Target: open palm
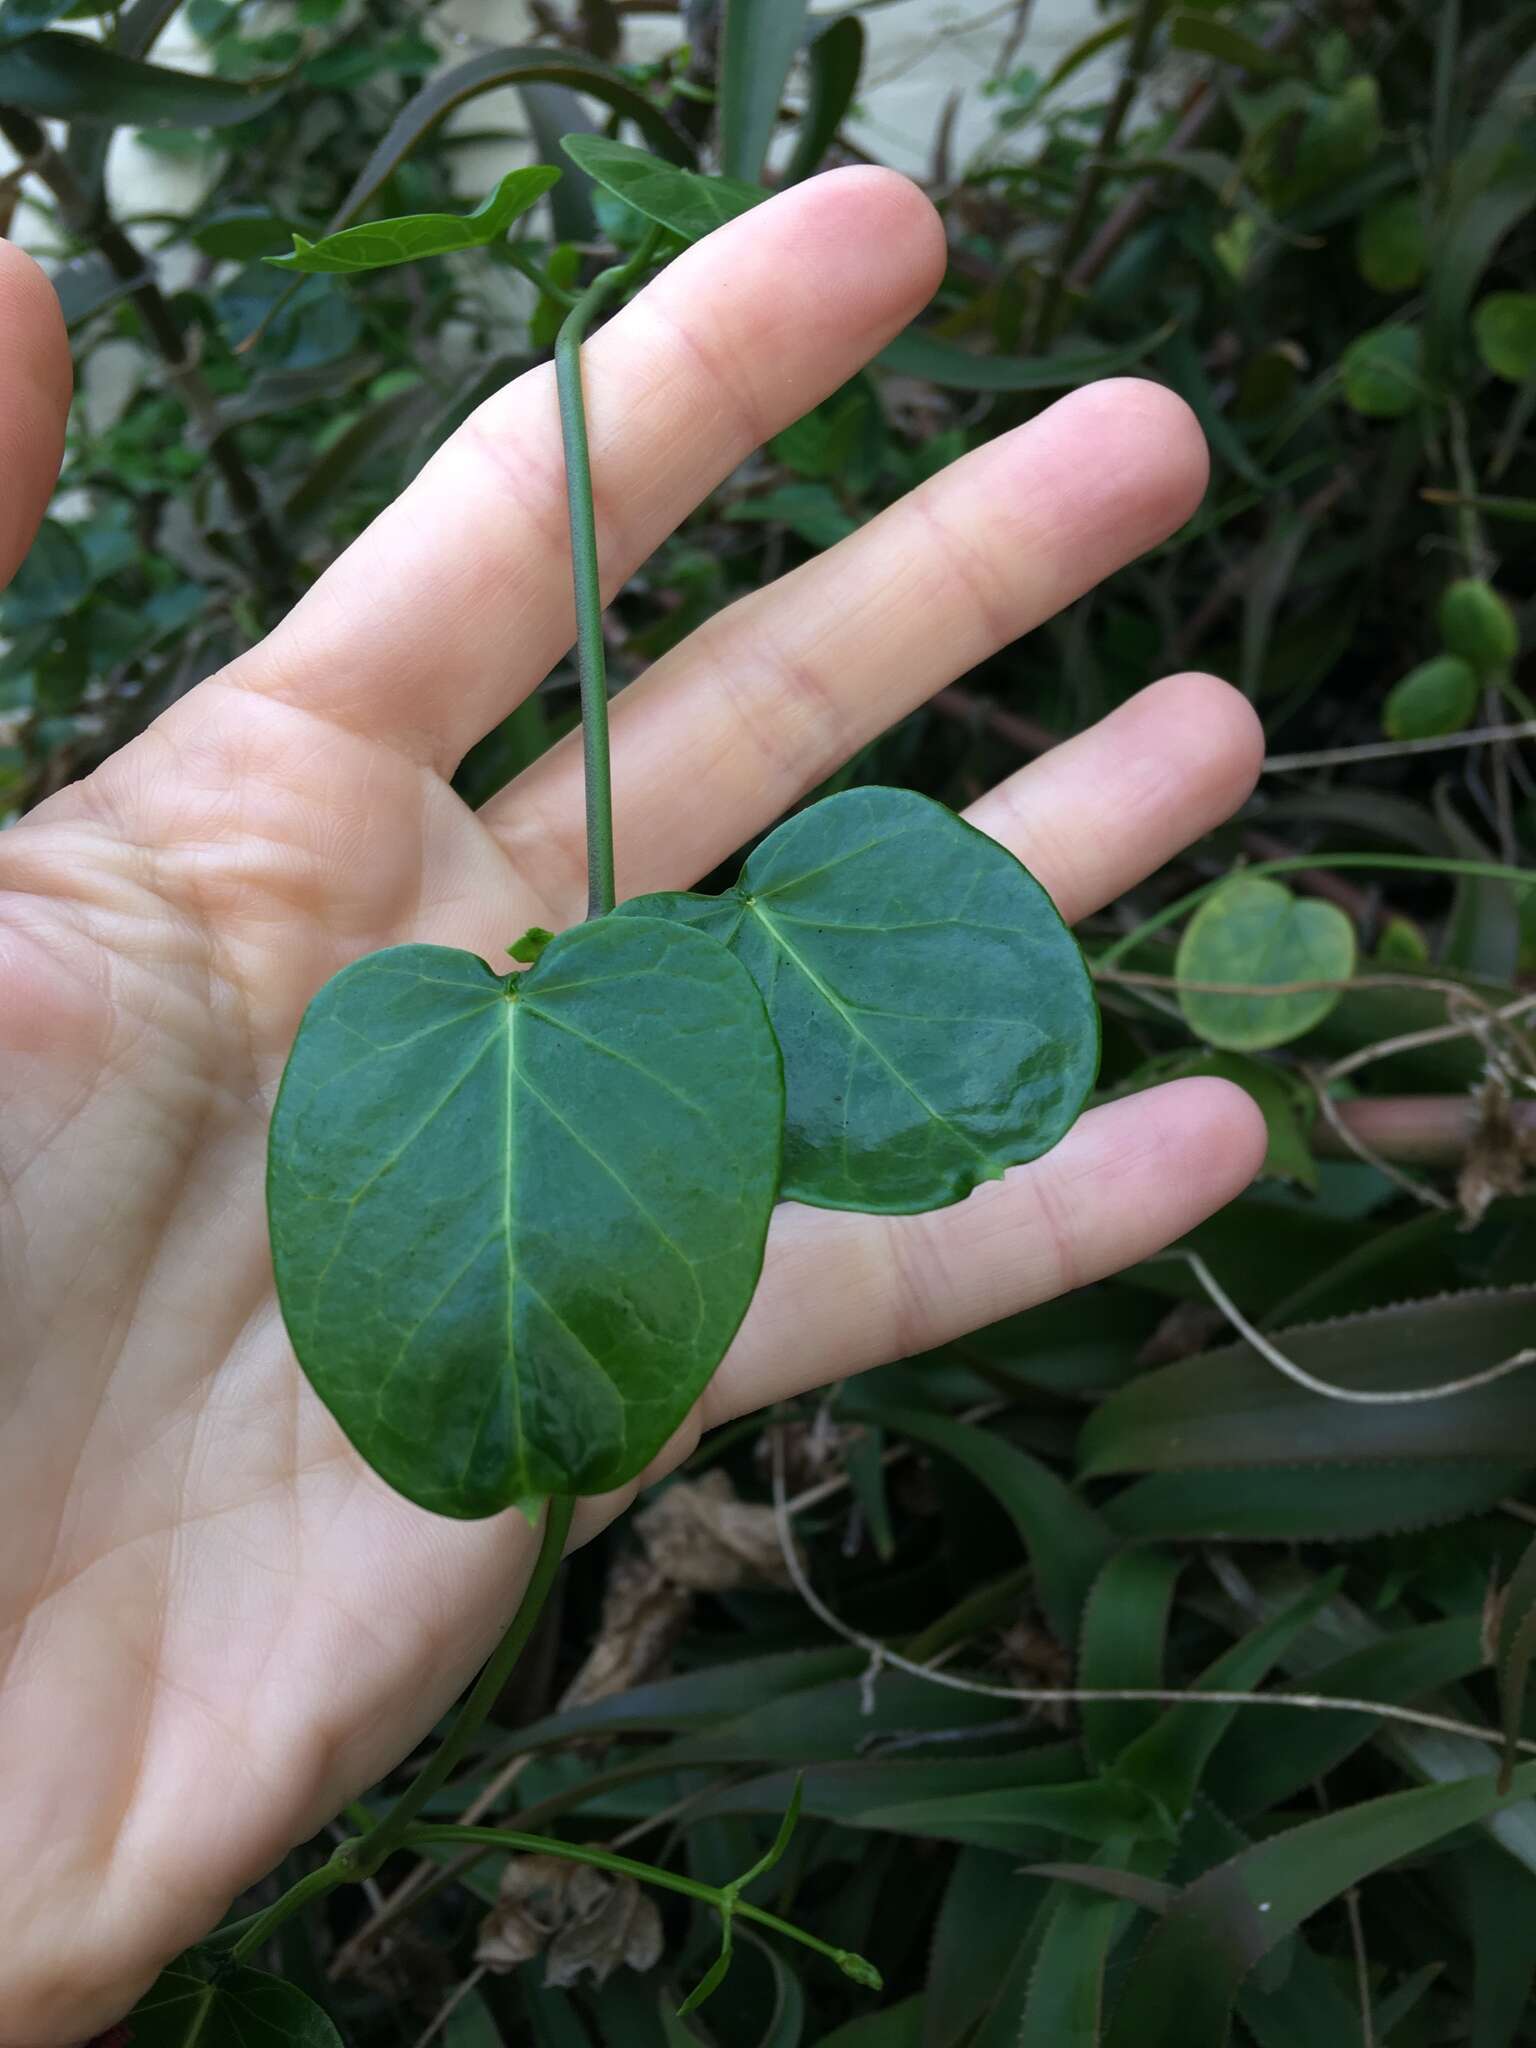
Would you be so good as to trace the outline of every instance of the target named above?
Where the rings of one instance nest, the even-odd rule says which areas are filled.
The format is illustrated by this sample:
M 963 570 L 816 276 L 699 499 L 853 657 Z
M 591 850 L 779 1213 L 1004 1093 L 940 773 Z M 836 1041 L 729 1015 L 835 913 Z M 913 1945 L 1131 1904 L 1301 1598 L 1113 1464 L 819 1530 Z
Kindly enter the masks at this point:
M 476 814 L 448 786 L 456 761 L 552 668 L 573 637 L 561 462 L 552 373 L 538 369 L 489 402 L 265 643 L 178 704 L 131 746 L 0 838 L 0 1313 L 0 1489 L 8 1534 L 0 1553 L 0 2044 L 29 2048 L 74 2041 L 119 2017 L 166 1958 L 213 1925 L 235 1894 L 418 1741 L 485 1656 L 516 1604 L 532 1546 L 518 1515 L 468 1525 L 433 1518 L 390 1493 L 355 1456 L 296 1368 L 273 1297 L 262 1197 L 266 1120 L 306 1001 L 342 964 L 375 947 L 426 939 L 495 957 L 532 922 L 560 928 L 581 916 L 584 870 L 579 753 L 561 745 Z M 1081 392 L 951 468 L 836 548 L 705 625 L 618 700 L 613 727 L 620 894 L 692 884 L 881 728 L 1172 529 L 1198 500 L 1205 468 L 1197 429 L 1158 386 L 1120 382 Z M 1234 1195 L 1257 1166 L 1263 1134 L 1248 1098 L 1216 1081 L 1186 1081 L 1088 1113 L 1057 1151 L 943 1212 L 899 1219 L 780 1208 L 760 1291 L 740 1336 L 661 1470 L 712 1424 L 760 1403 L 939 1342 L 1146 1254 Z M 589 345 L 586 377 L 607 581 L 617 585 L 736 462 L 852 374 L 924 302 L 943 262 L 939 225 L 913 186 L 861 169 L 800 186 L 683 257 Z M 1169 679 L 986 796 L 970 815 L 1028 862 L 1070 920 L 1100 907 L 1228 813 L 1248 791 L 1261 742 L 1249 707 L 1209 677 Z M 26 260 L 0 246 L 0 462 L 24 483 L 1 513 L 28 525 L 48 490 L 68 378 L 56 313 Z

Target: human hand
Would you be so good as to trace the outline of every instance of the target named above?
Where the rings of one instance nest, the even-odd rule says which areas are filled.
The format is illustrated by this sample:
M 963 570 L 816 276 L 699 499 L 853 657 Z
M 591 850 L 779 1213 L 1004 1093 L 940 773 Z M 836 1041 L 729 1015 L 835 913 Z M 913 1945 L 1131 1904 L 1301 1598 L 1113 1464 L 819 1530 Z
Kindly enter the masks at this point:
M 475 815 L 448 787 L 457 760 L 550 670 L 574 637 L 553 372 L 539 368 L 488 402 L 266 641 L 171 709 L 133 744 L 0 837 L 0 1305 L 0 1475 L 9 1529 L 0 1564 L 1 2043 L 52 2048 L 107 2026 L 248 1884 L 419 1741 L 486 1656 L 516 1605 L 533 1546 L 516 1512 L 471 1525 L 432 1518 L 387 1490 L 352 1451 L 297 1369 L 273 1297 L 263 1202 L 265 1130 L 282 1066 L 309 996 L 346 961 L 384 945 L 425 939 L 495 957 L 524 928 L 578 920 L 585 888 L 580 748 L 562 743 Z M 1154 384 L 1095 386 L 955 464 L 837 547 L 705 624 L 615 702 L 613 728 L 620 895 L 691 885 L 878 731 L 1173 529 L 1196 504 L 1206 473 L 1199 433 L 1182 403 Z M 780 1207 L 758 1296 L 715 1381 L 650 1478 L 729 1416 L 952 1337 L 1143 1257 L 1235 1195 L 1259 1165 L 1264 1131 L 1249 1097 L 1216 1080 L 1185 1080 L 1089 1112 L 1054 1152 L 944 1211 L 896 1218 Z M 854 169 L 801 185 L 686 253 L 586 347 L 586 387 L 607 585 L 613 589 L 747 452 L 840 384 L 919 309 L 941 274 L 943 237 L 924 199 L 893 173 Z M 1252 786 L 1262 739 L 1247 703 L 1210 677 L 1169 679 L 990 792 L 969 815 L 1023 858 L 1071 920 L 1103 906 L 1231 812 Z M 55 472 L 68 369 L 56 309 L 26 260 L 0 245 L 0 450 L 20 522 L 35 521 Z M 632 1490 L 583 1507 L 582 1534 L 616 1514 Z

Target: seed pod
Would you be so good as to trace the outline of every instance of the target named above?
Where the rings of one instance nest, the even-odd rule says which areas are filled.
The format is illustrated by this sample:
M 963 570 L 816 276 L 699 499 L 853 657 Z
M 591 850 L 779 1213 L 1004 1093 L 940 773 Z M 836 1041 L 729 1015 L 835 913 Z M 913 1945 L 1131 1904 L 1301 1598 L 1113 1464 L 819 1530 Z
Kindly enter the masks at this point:
M 1410 740 L 1437 737 L 1464 729 L 1475 712 L 1478 689 L 1477 675 L 1468 662 L 1454 655 L 1443 655 L 1420 665 L 1403 677 L 1391 690 L 1383 708 L 1383 729 L 1392 740 Z
M 1440 601 L 1438 623 L 1445 649 L 1481 671 L 1510 665 L 1518 650 L 1518 630 L 1510 606 L 1485 580 L 1466 577 L 1449 584 Z

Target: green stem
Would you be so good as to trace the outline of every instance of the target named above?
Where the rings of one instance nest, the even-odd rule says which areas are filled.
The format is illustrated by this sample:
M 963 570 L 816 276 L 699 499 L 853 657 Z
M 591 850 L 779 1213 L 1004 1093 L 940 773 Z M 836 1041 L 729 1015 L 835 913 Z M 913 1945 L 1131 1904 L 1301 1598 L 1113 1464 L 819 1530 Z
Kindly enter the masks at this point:
M 574 309 L 577 302 L 576 296 L 554 281 L 543 268 L 523 252 L 517 243 L 506 243 L 504 252 L 511 265 L 546 297 L 568 311 Z
M 1165 10 L 1165 0 L 1139 0 L 1131 42 L 1114 95 L 1107 109 L 1095 149 L 1077 185 L 1075 201 L 1052 257 L 1050 272 L 1033 321 L 1028 353 L 1037 353 L 1049 348 L 1071 280 L 1071 273 L 1086 240 L 1102 188 L 1124 124 L 1148 66 L 1155 29 Z
M 437 1752 L 384 1818 L 361 1836 L 342 1845 L 328 1863 L 301 1880 L 245 1928 L 230 1953 L 237 1961 L 260 1949 L 273 1932 L 304 1904 L 341 1884 L 369 1876 L 404 1842 L 420 1809 L 449 1778 L 504 1687 L 539 1618 L 563 1556 L 575 1508 L 573 1497 L 557 1496 L 549 1500 L 535 1566 L 511 1624 L 471 1690 Z
M 627 261 L 602 271 L 578 298 L 561 326 L 554 346 L 571 539 L 584 752 L 589 897 L 588 918 L 600 917 L 616 904 L 606 668 L 602 628 L 603 609 L 581 365 L 581 344 L 587 327 L 609 298 L 645 269 L 662 231 L 653 226 Z
M 870 1982 L 870 1966 L 852 1952 L 837 1948 L 769 1912 L 738 1897 L 734 1886 L 717 1887 L 593 1846 L 509 1830 L 466 1826 L 427 1824 L 409 1829 L 404 1846 L 419 1847 L 437 1843 L 459 1846 L 470 1844 L 565 1858 L 688 1896 L 721 1912 L 735 1914 L 769 1928 L 824 1956 L 858 1981 Z
M 1495 863 L 1461 859 L 1369 853 L 1303 855 L 1252 864 L 1235 871 L 1243 877 L 1257 877 L 1313 869 L 1367 868 L 1456 875 L 1536 886 L 1536 871 Z M 1116 964 L 1130 952 L 1193 909 L 1235 877 L 1229 874 L 1211 881 L 1166 906 L 1090 960 L 1091 967 L 1098 973 Z

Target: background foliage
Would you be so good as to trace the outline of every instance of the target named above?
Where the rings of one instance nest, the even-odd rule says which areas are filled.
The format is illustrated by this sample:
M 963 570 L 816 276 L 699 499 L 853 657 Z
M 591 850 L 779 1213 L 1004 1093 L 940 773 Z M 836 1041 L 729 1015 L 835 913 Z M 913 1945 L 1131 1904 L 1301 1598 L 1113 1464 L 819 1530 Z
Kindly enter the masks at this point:
M 1133 368 L 1179 389 L 1202 419 L 1215 459 L 1206 505 L 1178 535 L 869 747 L 837 780 L 902 782 L 955 804 L 1179 665 L 1230 675 L 1265 715 L 1271 771 L 1243 816 L 1085 934 L 1100 967 L 1107 1093 L 1176 1072 L 1226 1073 L 1256 1094 L 1271 1127 L 1266 1177 L 1190 1242 L 1202 1265 L 1165 1260 L 711 1441 L 650 1509 L 582 1554 L 484 1753 L 438 1806 L 623 1844 L 720 1883 L 764 1850 L 801 1769 L 805 1816 L 788 1854 L 751 1895 L 881 1965 L 884 1998 L 742 1932 L 727 1986 L 687 2021 L 672 2009 L 712 1953 L 706 1918 L 664 1899 L 665 1958 L 631 1898 L 516 1869 L 500 1906 L 496 1859 L 426 1885 L 399 1859 L 413 1910 L 341 1894 L 325 1920 L 291 1922 L 273 1959 L 360 2044 L 486 2043 L 983 2048 L 1251 2041 L 1264 2048 L 1536 2041 L 1536 1804 L 1495 1801 L 1496 1734 L 1536 1737 L 1522 1692 L 1533 1645 L 1536 1395 L 1518 1370 L 1465 1391 L 1394 1403 L 1517 1356 L 1536 1330 L 1536 892 L 1446 862 L 1536 863 L 1536 792 L 1517 646 L 1532 636 L 1536 10 L 1527 0 L 1221 0 L 1091 11 L 1081 47 L 1049 77 L 1007 67 L 989 86 L 994 133 L 969 163 L 934 136 L 931 185 L 950 230 L 950 273 L 924 325 L 739 471 L 623 592 L 610 617 L 620 684 L 719 606 L 842 537 L 918 480 L 1091 376 Z M 557 313 L 521 280 L 526 254 L 569 283 L 636 238 L 640 216 L 569 170 L 528 239 L 360 278 L 289 278 L 260 260 L 355 218 L 456 211 L 456 155 L 503 133 L 479 95 L 516 84 L 502 171 L 582 127 L 752 183 L 848 158 L 837 129 L 858 91 L 863 11 L 693 0 L 663 61 L 627 63 L 632 4 L 560 0 L 533 45 L 465 54 L 413 0 L 190 0 L 207 77 L 154 63 L 172 4 L 138 0 L 92 24 L 51 0 L 0 6 L 0 129 L 29 162 L 0 192 L 40 208 L 81 365 L 112 352 L 129 377 L 121 406 L 78 408 L 56 513 L 0 611 L 0 802 L 15 815 L 94 763 L 274 619 L 484 395 L 548 350 Z M 190 216 L 109 216 L 102 166 L 116 124 L 208 168 L 211 194 Z M 574 676 L 563 669 L 463 763 L 458 786 L 477 801 L 574 723 Z M 1103 1688 L 1304 1688 L 1352 1709 L 1028 1702 L 1002 1695 L 1072 1683 Z M 769 1501 L 776 1458 L 813 1589 L 848 1627 L 981 1692 L 871 1661 L 788 1583 Z M 1248 877 L 1146 936 L 1146 919 L 1243 863 L 1291 859 L 1285 881 Z M 1101 100 L 1061 100 L 1078 61 L 1110 49 L 1120 69 Z

